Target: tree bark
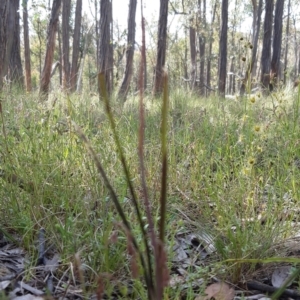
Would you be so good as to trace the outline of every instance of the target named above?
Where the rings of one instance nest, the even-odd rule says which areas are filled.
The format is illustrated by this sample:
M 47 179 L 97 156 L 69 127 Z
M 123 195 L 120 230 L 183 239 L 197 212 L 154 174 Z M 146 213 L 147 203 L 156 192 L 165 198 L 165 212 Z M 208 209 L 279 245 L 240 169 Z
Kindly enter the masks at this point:
M 219 64 L 219 77 L 218 88 L 219 94 L 221 97 L 225 97 L 226 83 L 227 60 L 227 43 L 228 21 L 228 0 L 222 0 L 222 19 L 221 30 L 219 46 L 219 55 L 220 59 Z
M 20 88 L 24 88 L 24 80 L 22 64 L 21 59 L 20 36 L 20 17 L 19 13 L 20 5 L 20 1 L 18 0 L 11 0 L 10 7 L 13 11 L 13 14 L 15 18 L 14 20 L 14 24 L 13 39 L 10 53 L 9 68 L 9 77 L 12 83 L 16 85 Z
M 280 68 L 281 46 L 282 40 L 282 24 L 283 14 L 284 4 L 284 0 L 277 0 L 276 3 L 275 11 L 274 26 L 273 47 L 273 51 L 271 63 L 271 73 L 274 78 L 272 83 L 271 81 L 272 87 L 277 84 L 280 79 L 281 75 Z
M 135 20 L 136 14 L 137 0 L 130 0 L 129 6 L 128 19 L 128 31 L 127 40 L 126 61 L 126 65 L 124 74 L 121 85 L 119 90 L 118 95 L 122 101 L 125 101 L 130 87 L 130 84 L 133 72 L 133 61 L 134 55 L 135 41 L 136 25 Z
M 59 17 L 60 9 L 62 0 L 53 0 L 51 15 L 48 27 L 47 40 L 47 45 L 44 65 L 41 77 L 40 90 L 40 94 L 43 98 L 47 98 L 49 93 L 50 79 L 52 65 L 55 47 L 55 40 Z
M 62 61 L 63 87 L 64 90 L 68 90 L 70 86 L 70 33 L 70 28 L 69 24 L 70 20 L 71 4 L 71 0 L 64 0 L 62 3 Z
M 24 49 L 25 69 L 25 73 L 26 87 L 26 91 L 29 92 L 32 90 L 31 75 L 31 68 L 30 51 L 29 34 L 28 17 L 28 13 L 27 4 L 28 0 L 23 0 L 23 31 L 24 45 Z
M 110 96 L 112 92 L 112 73 L 111 73 L 113 66 L 110 56 L 111 46 L 110 48 L 111 40 L 111 33 L 110 28 L 111 22 L 111 18 L 112 12 L 111 14 L 112 5 L 111 0 L 101 0 L 100 7 L 100 35 L 99 44 L 98 65 L 98 69 L 99 73 L 103 73 L 105 77 L 107 93 Z M 100 94 L 100 97 L 104 96 Z M 100 93 L 100 86 L 99 91 Z
M 7 70 L 6 51 L 7 35 L 6 37 L 7 17 L 9 6 L 9 1 L 7 0 L 3 0 L 1 1 L 0 2 L 0 91 L 2 90 L 3 82 L 3 78 L 6 74 Z
M 80 39 L 81 22 L 82 16 L 82 0 L 77 0 L 76 4 L 75 19 L 74 31 L 73 38 L 72 61 L 70 79 L 70 87 L 71 91 L 75 91 L 76 89 L 77 75 L 79 68 L 79 59 Z
M 159 17 L 158 32 L 157 53 L 155 70 L 154 79 L 154 83 L 153 94 L 156 96 L 162 95 L 161 94 L 163 90 L 163 76 L 166 58 L 167 35 L 168 13 L 168 0 L 160 0 L 160 10 Z
M 261 59 L 261 81 L 262 87 L 268 90 L 270 90 L 270 70 L 271 50 L 271 46 L 272 28 L 273 14 L 274 4 L 274 0 L 266 0 L 265 9 L 264 31 L 263 38 L 263 45 Z

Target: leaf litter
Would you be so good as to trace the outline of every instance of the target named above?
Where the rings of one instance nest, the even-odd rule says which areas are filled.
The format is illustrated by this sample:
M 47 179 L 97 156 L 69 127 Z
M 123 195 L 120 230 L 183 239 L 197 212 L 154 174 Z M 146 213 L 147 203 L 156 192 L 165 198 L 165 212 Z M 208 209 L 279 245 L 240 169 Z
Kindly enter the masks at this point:
M 21 248 L 15 246 L 3 237 L 0 250 L 0 292 L 4 292 L 9 300 L 71 299 L 97 299 L 95 294 L 87 298 L 84 295 L 84 290 L 76 272 L 76 263 L 70 263 L 69 267 L 61 264 L 60 257 L 51 247 L 46 248 L 45 230 L 41 229 L 38 236 L 38 246 L 37 244 L 38 256 L 36 266 L 30 267 L 29 272 L 26 266 L 30 265 L 25 251 Z M 265 284 L 257 284 L 252 287 L 250 283 L 247 289 L 239 290 L 236 288 L 230 287 L 228 283 L 223 282 L 216 278 L 208 282 L 203 278 L 191 275 L 209 264 L 208 258 L 215 253 L 215 249 L 213 236 L 204 231 L 200 234 L 195 232 L 188 231 L 175 234 L 173 246 L 169 246 L 169 251 L 173 254 L 172 259 L 172 269 L 169 286 L 174 289 L 180 289 L 181 299 L 185 299 L 187 290 L 192 287 L 195 292 L 195 300 L 205 300 L 209 299 L 222 300 L 240 299 L 255 300 L 271 299 L 266 295 L 275 291 L 283 285 L 289 277 L 293 269 L 291 265 L 275 266 L 269 276 L 269 281 L 273 286 Z M 107 298 L 107 295 L 103 295 L 102 299 L 118 299 L 120 295 L 117 290 Z M 128 296 L 133 299 L 130 292 L 131 284 L 128 280 Z M 291 295 L 299 295 L 292 291 Z M 204 290 L 204 294 L 199 293 Z

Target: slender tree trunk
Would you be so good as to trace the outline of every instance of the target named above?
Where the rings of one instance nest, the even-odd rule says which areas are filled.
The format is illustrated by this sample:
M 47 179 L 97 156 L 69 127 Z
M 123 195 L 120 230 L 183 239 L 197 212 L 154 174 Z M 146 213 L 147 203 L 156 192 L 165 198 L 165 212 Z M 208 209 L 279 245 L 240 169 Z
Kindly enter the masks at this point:
M 62 68 L 62 47 L 61 30 L 61 23 L 62 22 L 58 21 L 58 26 L 57 24 L 58 31 L 57 29 L 58 41 L 58 45 L 59 59 L 59 63 L 60 63 L 58 67 L 59 67 L 59 81 L 61 88 L 62 86 L 63 75 Z
M 211 68 L 212 52 L 212 48 L 213 40 L 212 38 L 214 33 L 213 26 L 215 20 L 217 5 L 217 1 L 215 1 L 214 8 L 213 7 L 213 12 L 211 24 L 210 35 L 209 34 L 210 38 L 209 47 L 207 63 L 207 86 L 210 87 L 211 87 Z
M 70 28 L 69 24 L 70 20 L 71 4 L 71 0 L 63 0 L 62 5 L 62 62 L 63 84 L 63 88 L 64 90 L 68 90 L 70 86 Z
M 257 11 L 257 20 L 255 28 L 255 35 L 253 35 L 253 48 L 251 58 L 252 65 L 251 72 L 251 78 L 254 79 L 252 78 L 256 77 L 258 60 L 259 55 L 258 54 L 258 46 L 259 36 L 261 28 L 261 18 L 263 6 L 263 1 L 261 0 L 259 0 Z
M 70 79 L 70 87 L 71 91 L 75 91 L 76 89 L 77 75 L 79 68 L 79 59 L 80 39 L 81 22 L 82 16 L 82 0 L 77 0 L 76 5 L 75 17 L 75 21 L 73 39 L 72 61 Z
M 219 94 L 221 97 L 225 97 L 226 83 L 227 61 L 227 43 L 228 21 L 228 0 L 222 0 L 222 19 L 221 32 L 219 46 L 219 55 L 220 59 L 219 66 L 219 77 L 218 88 Z
M 105 75 L 107 94 L 111 96 L 112 90 L 112 70 L 113 66 L 111 60 L 111 54 L 109 53 L 111 50 L 111 32 L 110 28 L 111 24 L 111 15 L 112 15 L 111 11 L 112 7 L 111 0 L 101 0 L 100 7 L 100 35 L 99 44 L 98 65 L 98 69 L 99 73 L 103 73 Z M 100 95 L 101 97 L 104 95 Z M 100 86 L 99 91 L 100 93 Z
M 98 5 L 98 1 L 96 1 L 98 0 L 94 1 L 95 18 L 95 29 L 97 49 L 97 66 L 99 66 L 99 51 L 100 53 L 99 46 L 100 35 L 99 22 L 99 16 Z
M 274 0 L 266 0 L 265 11 L 264 29 L 263 40 L 263 45 L 261 59 L 261 83 L 262 85 L 265 89 L 270 90 L 270 70 L 271 50 L 271 46 L 272 28 L 273 14 L 274 4 Z
M 162 93 L 163 89 L 163 76 L 165 64 L 166 57 L 167 35 L 168 13 L 168 5 L 169 1 L 167 0 L 160 0 L 160 9 L 159 18 L 158 31 L 157 54 L 154 79 L 154 87 L 153 92 L 155 96 L 159 96 Z
M 259 0 L 258 6 L 257 7 L 256 0 L 253 0 L 254 6 L 253 4 L 253 9 L 254 13 L 253 14 L 253 18 L 255 17 L 257 18 L 253 24 L 253 30 L 252 49 L 251 60 L 248 64 L 247 69 L 242 82 L 240 90 L 240 95 L 244 95 L 246 90 L 246 86 L 248 85 L 248 79 L 252 77 L 251 74 L 253 74 L 253 69 L 256 62 L 257 56 L 257 52 L 259 36 L 260 29 L 261 23 L 262 4 L 262 0 Z
M 40 90 L 40 94 L 43 98 L 47 98 L 49 93 L 50 79 L 52 65 L 55 47 L 55 43 L 56 33 L 58 25 L 60 9 L 62 0 L 53 0 L 51 15 L 48 27 L 47 41 L 47 45 L 45 59 L 44 66 L 41 77 Z
M 295 61 L 293 69 L 293 80 L 295 80 L 298 75 L 300 71 L 300 60 L 298 55 L 299 45 L 297 37 L 297 27 L 295 15 L 292 16 L 293 20 L 293 33 L 294 31 L 293 37 L 294 51 Z
M 12 78 L 10 78 L 11 72 L 9 72 L 10 70 L 10 61 L 13 43 L 14 41 L 14 34 L 16 22 L 16 17 L 17 13 L 16 4 L 17 6 L 16 0 L 10 0 L 9 3 L 6 24 L 6 48 L 5 63 L 4 68 L 6 77 L 9 81 L 10 83 Z
M 281 55 L 282 33 L 282 22 L 283 18 L 284 0 L 277 0 L 276 3 L 275 11 L 274 26 L 273 47 L 273 53 L 271 63 L 271 73 L 274 77 L 274 79 L 272 85 L 276 85 L 280 79 L 281 74 L 280 73 L 280 61 Z
M 32 90 L 31 75 L 31 66 L 30 51 L 29 34 L 28 17 L 28 13 L 27 4 L 28 0 L 23 0 L 23 29 L 24 45 L 24 49 L 25 69 L 25 73 L 26 87 L 26 91 L 29 92 Z
M 126 65 L 124 74 L 123 78 L 118 94 L 121 100 L 125 101 L 130 87 L 130 84 L 133 72 L 133 60 L 134 56 L 135 40 L 136 26 L 135 22 L 136 14 L 137 0 L 130 0 L 129 6 L 128 19 L 128 26 L 127 24 L 128 31 L 127 40 L 126 61 Z
M 288 3 L 288 10 L 287 23 L 286 27 L 285 42 L 285 47 L 284 64 L 284 85 L 286 85 L 287 72 L 288 56 L 288 52 L 289 48 L 288 46 L 289 40 L 289 36 L 290 18 L 291 0 L 289 0 Z
M 20 36 L 20 17 L 19 13 L 20 5 L 20 0 L 11 0 L 11 8 L 14 9 L 15 20 L 13 21 L 15 22 L 13 34 L 13 47 L 11 47 L 11 51 L 9 65 L 9 72 L 10 76 L 9 76 L 13 84 L 15 84 L 20 88 L 24 88 L 24 80 L 22 64 L 21 57 Z
M 111 93 L 113 92 L 114 84 L 114 55 L 113 57 L 114 49 L 114 45 L 113 36 L 114 38 L 113 29 L 113 13 L 112 8 L 113 10 L 112 1 L 112 0 L 110 2 L 110 8 L 109 12 L 110 12 L 109 18 L 110 26 L 110 34 L 109 53 L 109 65 L 111 66 L 109 69 L 110 76 L 111 80 Z
M 38 17 L 37 24 L 37 34 L 39 42 L 39 47 L 38 51 L 39 55 L 39 69 L 40 79 L 42 75 L 42 42 L 41 29 L 42 31 L 41 26 L 41 22 L 39 18 Z
M 194 90 L 196 83 L 196 76 L 197 78 L 196 69 L 196 31 L 194 27 L 194 22 L 192 18 L 190 21 L 189 33 L 190 47 L 191 66 L 190 76 L 191 80 L 191 89 Z
M 7 0 L 4 0 L 0 1 L 0 91 L 2 90 L 3 82 L 3 77 L 6 75 L 7 71 L 6 50 L 7 38 L 6 33 L 7 21 L 7 17 L 9 6 L 9 1 Z
M 205 68 L 205 60 L 206 40 L 205 33 L 207 29 L 206 22 L 206 0 L 202 0 L 202 11 L 201 8 L 201 0 L 198 0 L 200 24 L 199 44 L 200 60 L 199 80 L 200 82 L 200 95 L 204 97 L 206 89 L 205 86 L 205 78 L 204 74 Z

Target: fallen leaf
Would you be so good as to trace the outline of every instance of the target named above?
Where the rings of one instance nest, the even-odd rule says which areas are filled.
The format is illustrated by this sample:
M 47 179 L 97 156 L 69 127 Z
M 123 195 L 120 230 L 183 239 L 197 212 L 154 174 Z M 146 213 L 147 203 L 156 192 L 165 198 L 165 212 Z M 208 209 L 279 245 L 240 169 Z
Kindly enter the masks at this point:
M 5 289 L 10 285 L 11 281 L 9 280 L 4 281 L 0 282 L 0 291 L 4 290 Z
M 205 291 L 205 294 L 207 294 L 207 296 L 199 296 L 194 300 L 208 300 L 212 298 L 213 298 L 216 300 L 232 300 L 235 296 L 235 292 L 233 288 L 229 288 L 231 287 L 227 284 L 223 282 L 219 282 L 221 283 L 215 283 L 208 286 Z
M 285 282 L 288 279 L 292 272 L 292 266 L 282 266 L 280 267 L 275 269 L 272 275 L 271 282 L 272 280 L 272 285 L 277 288 L 280 288 Z M 288 285 L 290 286 L 292 283 L 292 282 Z

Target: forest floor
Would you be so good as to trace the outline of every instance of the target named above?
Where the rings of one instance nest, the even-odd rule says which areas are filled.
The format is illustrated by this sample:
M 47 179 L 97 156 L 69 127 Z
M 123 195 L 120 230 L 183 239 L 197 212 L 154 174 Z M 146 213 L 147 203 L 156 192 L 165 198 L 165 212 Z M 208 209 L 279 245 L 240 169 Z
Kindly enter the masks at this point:
M 165 299 L 260 299 L 272 295 L 282 287 L 282 298 L 300 299 L 299 285 L 300 225 L 299 221 L 300 203 L 300 92 L 289 90 L 283 90 L 266 97 L 259 93 L 242 98 L 220 100 L 216 97 L 202 99 L 185 91 L 171 91 L 168 121 L 168 187 L 166 247 L 170 272 L 170 282 L 165 291 Z M 67 96 L 53 93 L 48 101 L 41 103 L 38 96 L 8 92 L 2 100 L 0 147 L 0 187 L 1 230 L 0 243 L 0 299 L 41 299 L 45 294 L 51 299 L 97 299 L 97 288 L 102 285 L 105 295 L 103 299 L 147 299 L 143 281 L 132 277 L 126 238 L 113 203 L 92 159 L 72 126 L 72 120 L 81 128 L 95 150 L 128 217 L 137 240 L 141 241 L 140 231 L 110 126 L 102 105 L 97 97 L 89 94 Z M 161 176 L 160 118 L 161 101 L 145 97 L 146 120 L 144 153 L 148 188 L 155 221 L 159 221 L 159 200 Z M 118 133 L 138 197 L 142 199 L 137 151 L 139 118 L 138 99 L 131 98 L 122 106 L 115 100 L 111 105 Z

